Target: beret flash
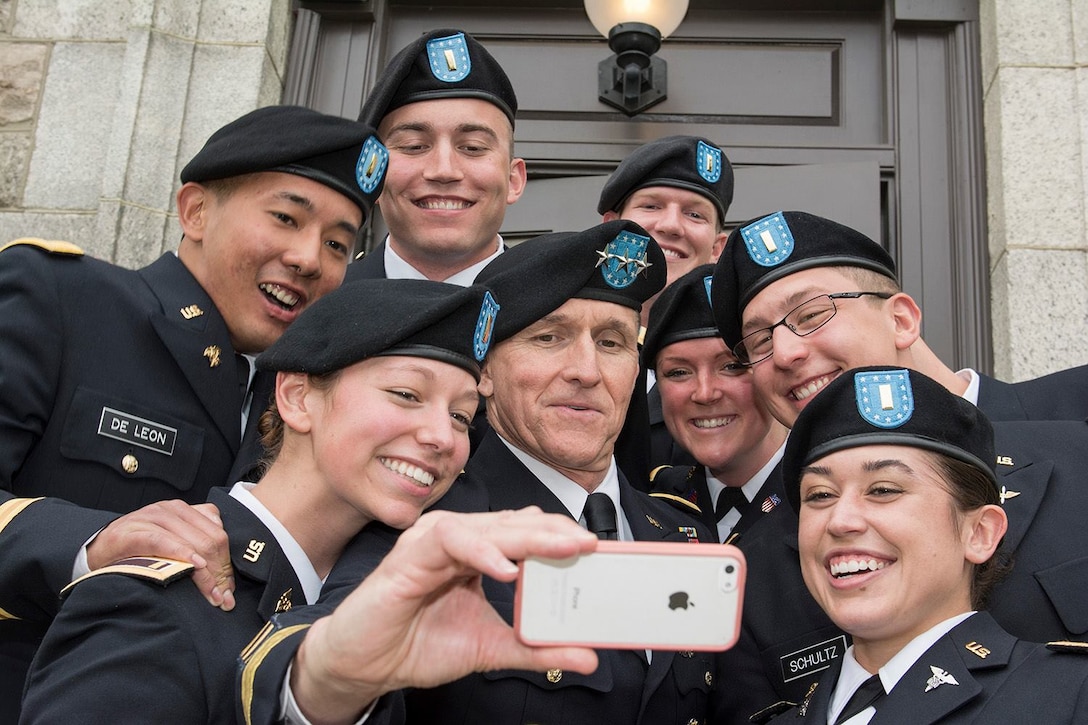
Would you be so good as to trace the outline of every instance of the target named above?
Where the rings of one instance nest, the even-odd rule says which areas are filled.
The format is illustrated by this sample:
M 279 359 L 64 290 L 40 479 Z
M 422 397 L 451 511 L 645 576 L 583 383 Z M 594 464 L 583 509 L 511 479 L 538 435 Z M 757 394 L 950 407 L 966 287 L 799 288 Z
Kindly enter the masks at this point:
M 722 150 L 705 138 L 683 135 L 676 135 L 662 138 L 645 144 L 632 151 L 618 166 L 606 182 L 602 190 L 597 209 L 602 215 L 609 211 L 619 212 L 626 201 L 635 191 L 648 187 L 662 186 L 673 187 L 695 192 L 709 199 L 717 208 L 719 225 L 723 222 L 733 198 L 734 178 L 732 166 Z
M 402 355 L 434 359 L 461 367 L 479 380 L 480 367 L 491 341 L 499 306 L 489 290 L 480 284 L 466 287 L 425 280 L 395 279 L 370 279 L 349 282 L 318 300 L 293 322 L 278 340 L 257 358 L 257 367 L 266 370 L 326 374 L 368 358 L 383 355 Z
M 654 369 L 657 356 L 662 349 L 673 343 L 691 339 L 711 337 L 718 338 L 719 334 L 712 315 L 709 298 L 711 281 L 714 268 L 714 264 L 706 264 L 693 269 L 666 287 L 651 308 L 642 350 L 642 359 L 645 367 Z
M 430 31 L 403 48 L 391 59 L 363 104 L 359 120 L 376 127 L 391 110 L 419 101 L 448 98 L 477 98 L 492 103 L 504 113 L 513 125 L 517 107 L 517 100 L 510 80 L 495 58 L 470 34 L 454 29 L 439 29 Z
M 731 233 L 715 269 L 711 297 L 715 320 L 725 342 L 731 349 L 741 340 L 742 312 L 752 298 L 767 286 L 791 274 L 810 268 L 844 266 L 868 269 L 897 281 L 895 263 L 887 251 L 879 244 L 858 231 L 822 217 L 798 211 L 782 211 L 743 223 Z
M 942 385 L 917 371 L 885 366 L 875 366 L 848 371 L 831 382 L 802 410 L 788 438 L 782 462 L 786 496 L 795 511 L 799 510 L 801 469 L 826 455 L 845 449 L 873 445 L 894 445 L 918 448 L 942 454 L 976 467 L 996 485 L 996 460 L 992 424 L 975 405 L 949 391 Z
M 597 299 L 640 310 L 642 304 L 664 287 L 667 273 L 664 254 L 646 230 L 633 221 L 615 220 L 582 231 L 552 233 L 529 239 L 499 255 L 478 274 L 476 281 L 490 287 L 503 302 L 503 313 L 496 324 L 495 341 L 505 340 L 539 320 L 573 298 Z
M 389 154 L 372 127 L 357 121 L 321 113 L 300 106 L 269 106 L 252 111 L 224 126 L 211 135 L 203 147 L 181 171 L 181 182 L 203 182 L 228 178 L 251 173 L 275 171 L 299 175 L 325 185 L 349 198 L 362 210 L 364 221 L 370 217 L 371 210 L 383 187 Z

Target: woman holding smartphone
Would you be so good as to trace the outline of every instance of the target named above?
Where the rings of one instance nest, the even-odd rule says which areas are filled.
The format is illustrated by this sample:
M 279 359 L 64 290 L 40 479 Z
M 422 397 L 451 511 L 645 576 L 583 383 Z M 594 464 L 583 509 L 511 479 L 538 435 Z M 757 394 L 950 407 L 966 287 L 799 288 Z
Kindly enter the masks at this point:
M 992 429 L 984 415 L 974 406 L 916 371 L 891 368 L 864 368 L 841 374 L 802 411 L 787 443 L 782 465 L 787 497 L 799 513 L 798 537 L 802 572 L 809 591 L 835 624 L 853 637 L 853 644 L 810 690 L 794 715 L 820 724 L 996 722 L 1088 722 L 1088 660 L 1083 643 L 1032 644 L 1009 636 L 983 609 L 984 598 L 1003 568 L 999 547 L 1008 525 L 996 477 Z
M 448 490 L 470 454 L 468 432 L 478 404 L 476 385 L 497 306 L 488 289 L 414 280 L 368 280 L 347 284 L 316 302 L 256 361 L 260 368 L 277 371 L 273 403 L 261 423 L 270 464 L 259 484 L 241 482 L 211 493 L 228 535 L 236 579 L 236 607 L 229 613 L 209 606 L 186 574 L 192 565 L 160 559 L 127 560 L 76 581 L 34 661 L 24 701 L 23 722 L 234 722 L 237 656 L 276 612 L 316 601 L 322 582 L 348 541 L 372 521 L 403 530 Z

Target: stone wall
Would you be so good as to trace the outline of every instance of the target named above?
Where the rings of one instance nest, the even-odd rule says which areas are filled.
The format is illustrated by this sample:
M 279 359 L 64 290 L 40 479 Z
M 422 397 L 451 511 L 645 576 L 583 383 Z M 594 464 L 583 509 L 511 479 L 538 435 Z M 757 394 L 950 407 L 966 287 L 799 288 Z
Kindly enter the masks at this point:
M 176 247 L 180 234 L 174 216 L 174 195 L 181 166 L 216 128 L 244 112 L 280 101 L 292 14 L 287 0 L 0 0 L 0 239 L 33 236 L 74 241 L 91 254 L 135 268 Z
M 1088 362 L 1088 254 L 1085 199 L 1088 170 L 1088 0 L 983 0 L 980 5 L 995 365 L 997 377 L 1013 381 Z

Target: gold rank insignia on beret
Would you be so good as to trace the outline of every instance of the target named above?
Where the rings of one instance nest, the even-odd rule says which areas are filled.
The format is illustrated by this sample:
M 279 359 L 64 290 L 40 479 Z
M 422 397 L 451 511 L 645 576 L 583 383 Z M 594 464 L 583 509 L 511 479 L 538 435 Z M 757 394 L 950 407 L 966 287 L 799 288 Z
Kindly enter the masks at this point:
M 191 563 L 156 557 L 134 557 L 119 561 L 115 564 L 92 571 L 80 577 L 62 589 L 61 596 L 65 596 L 76 586 L 87 579 L 107 574 L 120 574 L 159 584 L 164 587 L 193 571 L 196 567 Z
M 84 253 L 80 247 L 70 242 L 58 240 L 45 240 L 40 238 L 24 237 L 12 241 L 0 247 L 1 252 L 11 247 L 23 245 L 35 247 L 51 253 L 56 254 L 75 256 L 82 256 Z

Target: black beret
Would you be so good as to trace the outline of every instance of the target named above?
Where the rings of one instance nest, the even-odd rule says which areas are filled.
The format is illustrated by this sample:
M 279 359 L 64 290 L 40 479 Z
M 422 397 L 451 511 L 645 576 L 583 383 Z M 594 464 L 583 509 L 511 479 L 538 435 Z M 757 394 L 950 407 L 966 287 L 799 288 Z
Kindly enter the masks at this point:
M 662 138 L 645 144 L 632 151 L 618 166 L 606 182 L 602 190 L 597 209 L 602 215 L 609 211 L 619 212 L 630 195 L 641 188 L 660 186 L 674 187 L 695 192 L 709 199 L 717 207 L 719 224 L 724 223 L 725 217 L 733 198 L 734 178 L 732 166 L 723 152 L 708 140 L 696 136 L 677 135 Z
M 705 264 L 697 267 L 668 285 L 651 307 L 642 352 L 642 359 L 644 366 L 651 369 L 655 367 L 657 354 L 667 346 L 684 340 L 720 336 L 711 312 L 709 296 L 714 264 Z
M 370 217 L 371 210 L 383 187 L 389 154 L 372 127 L 361 122 L 325 114 L 300 106 L 268 106 L 248 113 L 217 130 L 181 172 L 181 182 L 203 182 L 228 178 L 251 173 L 275 171 L 299 175 L 323 184 L 349 198 L 362 210 L 364 221 Z
M 496 325 L 495 342 L 503 341 L 531 325 L 573 298 L 601 300 L 640 310 L 642 303 L 664 288 L 667 272 L 663 252 L 645 229 L 630 220 L 614 220 L 582 231 L 550 233 L 527 240 L 502 253 L 478 274 L 476 282 L 488 285 L 503 302 L 503 313 Z
M 428 32 L 402 49 L 391 59 L 363 104 L 359 119 L 377 128 L 391 110 L 414 102 L 446 98 L 478 98 L 496 105 L 513 124 L 517 108 L 517 100 L 510 80 L 495 58 L 471 35 L 456 29 L 441 29 Z
M 869 269 L 897 281 L 895 262 L 882 246 L 860 232 L 822 217 L 798 211 L 781 211 L 743 223 L 731 233 L 717 262 L 712 289 L 712 304 L 717 325 L 727 345 L 732 348 L 741 340 L 743 310 L 753 297 L 770 284 L 794 273 L 811 268 L 843 266 Z
M 256 359 L 259 369 L 317 374 L 326 374 L 371 357 L 382 355 L 403 355 L 434 359 L 461 367 L 479 380 L 479 364 L 484 358 L 491 342 L 499 306 L 489 290 L 480 284 L 467 287 L 425 280 L 403 279 L 369 279 L 349 282 L 319 299 L 292 323 L 278 340 Z
M 996 485 L 996 462 L 992 424 L 975 405 L 947 390 L 943 385 L 916 371 L 886 366 L 874 366 L 848 371 L 831 382 L 801 411 L 788 438 L 782 462 L 786 495 L 795 512 L 799 510 L 801 469 L 826 455 L 845 449 L 873 445 L 897 445 L 919 448 L 945 455 L 978 468 Z

